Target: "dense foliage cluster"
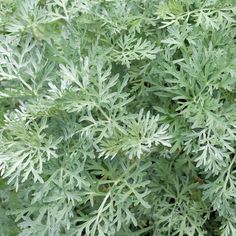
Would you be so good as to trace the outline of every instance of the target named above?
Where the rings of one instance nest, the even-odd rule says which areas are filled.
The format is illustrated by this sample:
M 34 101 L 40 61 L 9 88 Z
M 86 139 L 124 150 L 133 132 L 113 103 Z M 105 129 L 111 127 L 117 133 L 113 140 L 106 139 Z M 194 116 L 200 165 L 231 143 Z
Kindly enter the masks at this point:
M 0 235 L 43 236 L 194 236 L 212 235 L 236 236 L 236 105 L 236 0 L 0 0 L 0 197 Z

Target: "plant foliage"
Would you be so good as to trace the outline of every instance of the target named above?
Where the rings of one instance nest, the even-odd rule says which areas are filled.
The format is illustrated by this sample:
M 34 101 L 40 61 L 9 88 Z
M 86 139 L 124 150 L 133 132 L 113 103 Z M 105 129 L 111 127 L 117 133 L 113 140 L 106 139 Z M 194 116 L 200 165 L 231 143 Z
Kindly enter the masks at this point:
M 236 0 L 19 0 L 0 0 L 0 197 L 0 235 L 39 236 L 178 236 L 199 236 L 209 235 L 236 236 L 236 110 L 235 106 L 236 92 Z

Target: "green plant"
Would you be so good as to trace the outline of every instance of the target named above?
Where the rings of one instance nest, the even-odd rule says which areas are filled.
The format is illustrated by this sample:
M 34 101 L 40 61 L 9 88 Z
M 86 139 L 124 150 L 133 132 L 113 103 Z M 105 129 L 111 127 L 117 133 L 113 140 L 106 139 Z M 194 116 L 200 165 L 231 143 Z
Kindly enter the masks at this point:
M 0 0 L 0 175 L 0 235 L 41 236 L 67 235 L 72 236 L 151 236 L 192 236 L 211 235 L 236 236 L 236 159 L 235 155 L 236 125 L 235 93 L 236 89 L 236 16 L 236 0 L 44 0 Z

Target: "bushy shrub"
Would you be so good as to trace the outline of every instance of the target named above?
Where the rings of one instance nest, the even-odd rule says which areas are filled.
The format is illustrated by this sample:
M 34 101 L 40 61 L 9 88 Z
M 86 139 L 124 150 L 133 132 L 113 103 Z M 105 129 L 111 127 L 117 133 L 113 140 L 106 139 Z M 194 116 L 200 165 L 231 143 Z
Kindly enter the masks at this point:
M 0 0 L 0 186 L 0 235 L 41 236 L 149 236 L 192 236 L 211 235 L 236 236 L 236 108 L 235 104 L 236 94 L 236 0 L 18 0 Z

